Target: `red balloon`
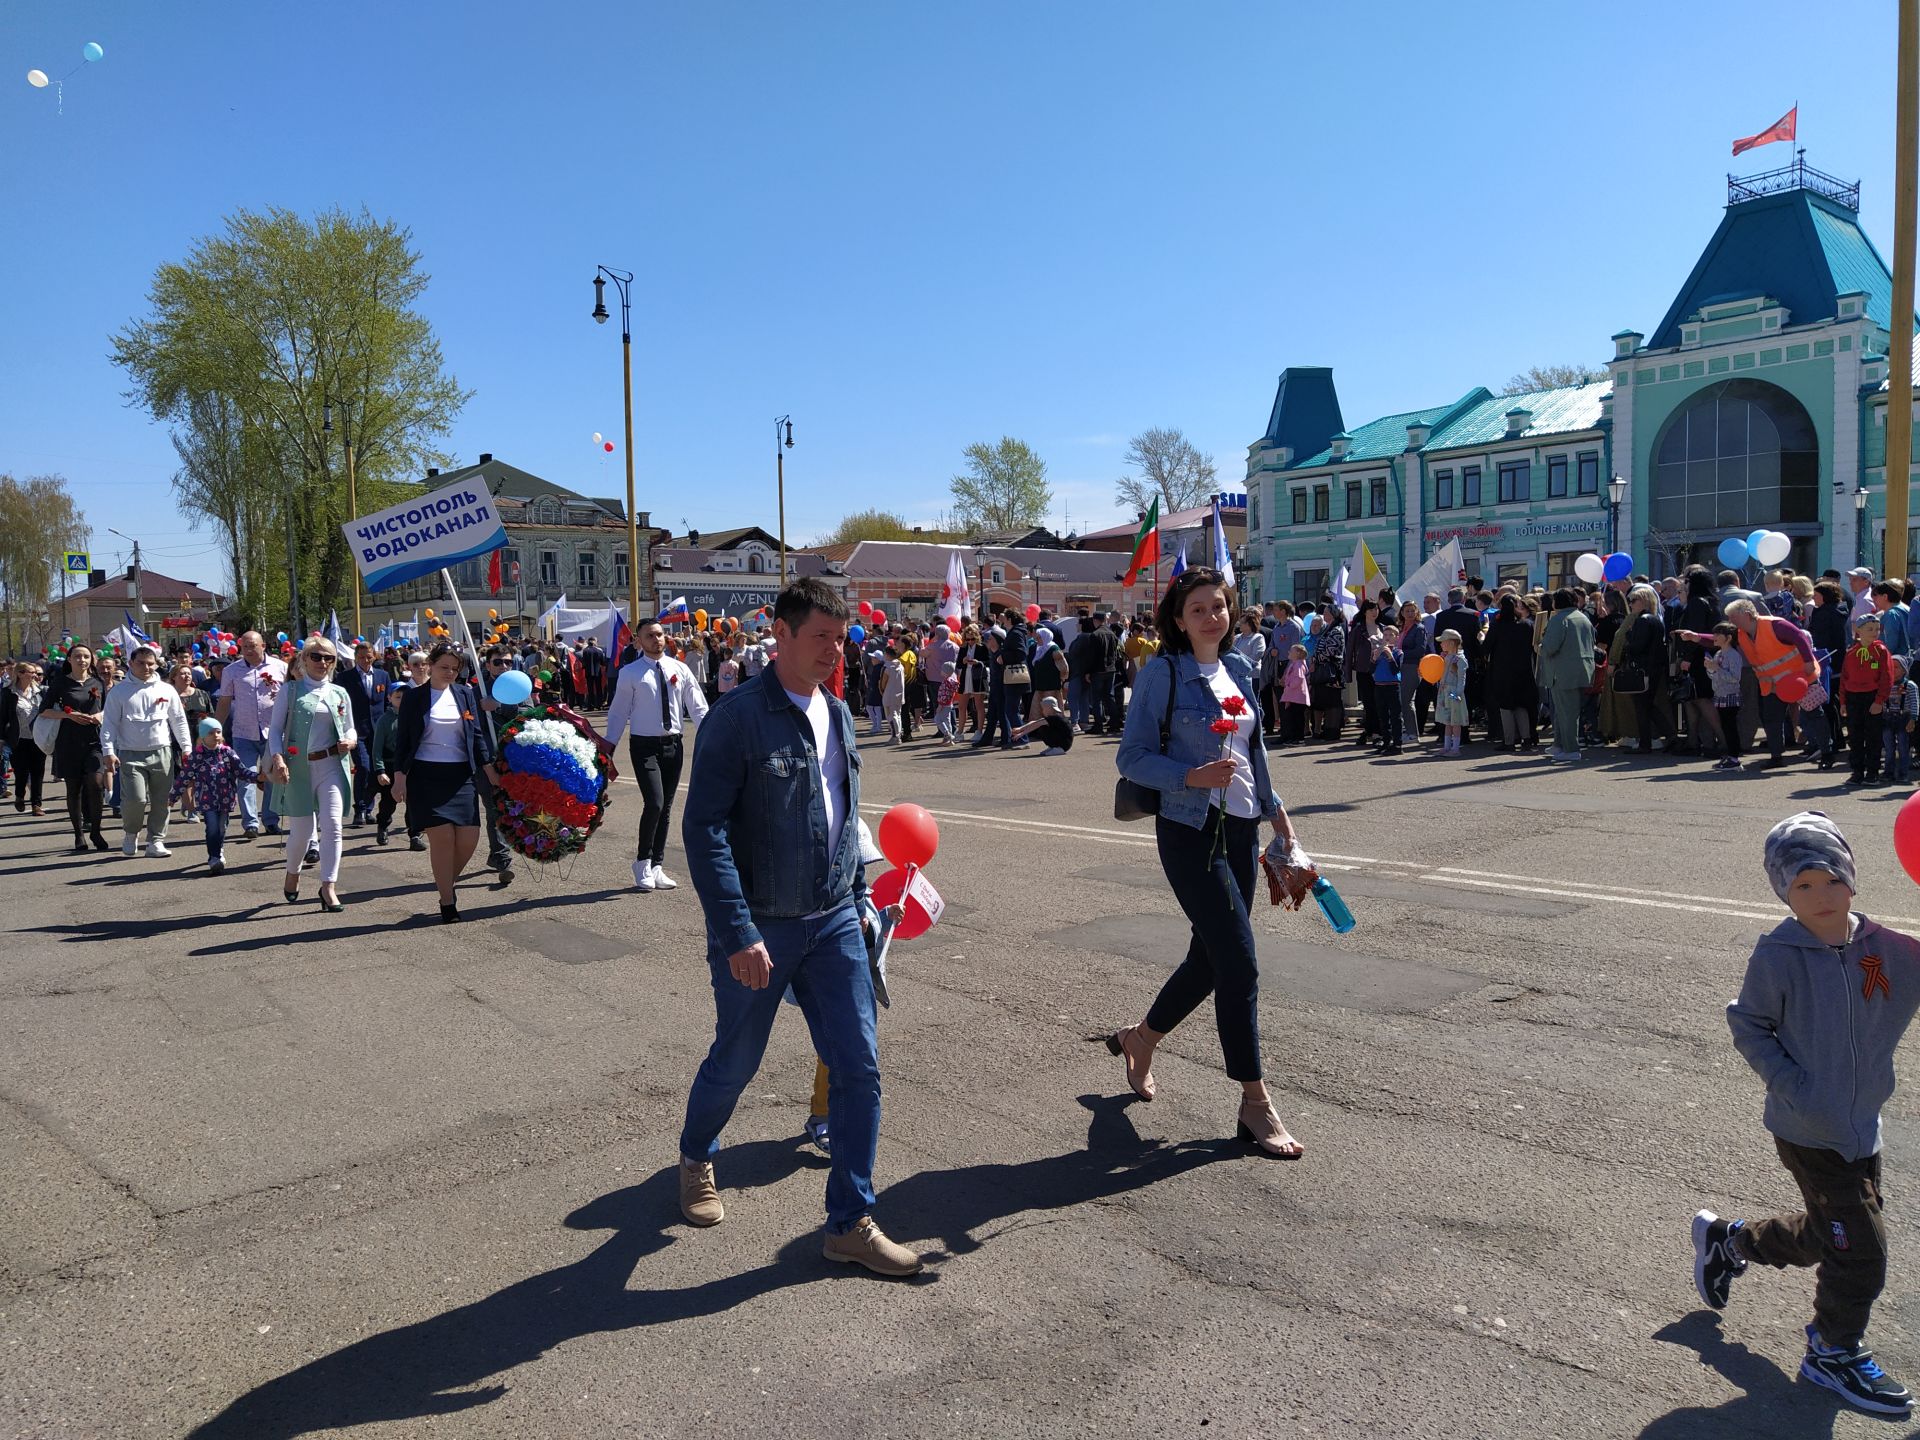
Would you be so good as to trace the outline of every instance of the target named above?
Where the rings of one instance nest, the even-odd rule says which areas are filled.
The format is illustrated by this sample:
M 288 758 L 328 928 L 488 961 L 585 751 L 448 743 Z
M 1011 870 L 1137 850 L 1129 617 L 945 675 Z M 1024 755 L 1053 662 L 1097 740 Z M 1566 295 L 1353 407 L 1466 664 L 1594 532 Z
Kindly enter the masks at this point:
M 1811 684 L 1805 676 L 1797 675 L 1789 675 L 1775 683 L 1775 693 L 1781 701 L 1790 704 L 1796 704 L 1803 699 Z
M 1920 884 L 1920 791 L 1903 802 L 1894 822 L 1894 846 L 1898 859 L 1911 878 Z
M 907 875 L 904 869 L 894 869 L 883 874 L 870 888 L 870 898 L 877 908 L 884 909 L 903 900 L 904 915 L 894 926 L 893 937 L 897 939 L 915 939 L 931 928 L 933 920 L 919 900 L 906 892 Z
M 613 442 L 603 442 L 603 448 L 606 453 L 612 453 L 615 449 Z
M 868 616 L 872 614 L 873 608 L 870 602 L 862 600 L 858 604 L 858 613 L 863 616 Z
M 1036 603 L 1029 603 L 1025 608 L 1025 617 L 1029 623 L 1037 622 L 1040 616 L 1041 607 Z
M 884 611 L 877 609 L 873 609 L 870 613 L 870 617 L 873 623 L 877 625 L 883 626 L 888 622 Z
M 937 823 L 929 812 L 915 803 L 901 803 L 892 807 L 882 817 L 878 832 L 878 843 L 883 854 L 892 865 L 900 867 L 929 865 L 937 850 L 939 838 Z

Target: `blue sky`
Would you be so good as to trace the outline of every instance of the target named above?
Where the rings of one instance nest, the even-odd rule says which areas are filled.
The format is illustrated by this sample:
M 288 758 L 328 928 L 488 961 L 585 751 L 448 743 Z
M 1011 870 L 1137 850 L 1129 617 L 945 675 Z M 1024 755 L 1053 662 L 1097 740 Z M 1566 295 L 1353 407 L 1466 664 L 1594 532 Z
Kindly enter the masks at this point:
M 774 525 L 772 417 L 792 412 L 787 531 L 799 543 L 870 504 L 931 521 L 966 443 L 1018 435 L 1048 461 L 1059 521 L 1080 532 L 1125 519 L 1111 495 L 1127 436 L 1151 425 L 1182 426 L 1236 489 L 1284 366 L 1332 364 L 1348 422 L 1455 398 L 1536 361 L 1604 361 L 1615 329 L 1652 330 L 1720 216 L 1726 176 L 1789 161 L 1786 145 L 1729 160 L 1728 144 L 1798 103 L 1810 162 L 1864 184 L 1863 220 L 1883 252 L 1891 248 L 1892 6 L 1825 11 L 1793 3 L 1431 6 L 1208 3 L 694 3 L 630 7 L 346 0 L 330 5 L 12 0 L 0 14 L 0 471 L 65 474 L 95 528 L 96 564 L 125 550 L 104 526 L 141 535 L 152 569 L 218 584 L 218 554 L 169 501 L 173 454 L 164 429 L 123 404 L 107 336 L 141 312 L 151 274 L 240 206 L 363 207 L 411 227 L 433 282 L 423 300 L 456 377 L 477 392 L 445 443 L 464 462 L 483 451 L 587 493 L 619 494 L 625 470 L 589 442 L 622 427 L 618 332 L 588 321 L 596 262 L 634 269 L 638 504 L 667 526 Z M 90 39 L 107 51 L 56 94 L 24 83 L 29 66 L 63 75 Z

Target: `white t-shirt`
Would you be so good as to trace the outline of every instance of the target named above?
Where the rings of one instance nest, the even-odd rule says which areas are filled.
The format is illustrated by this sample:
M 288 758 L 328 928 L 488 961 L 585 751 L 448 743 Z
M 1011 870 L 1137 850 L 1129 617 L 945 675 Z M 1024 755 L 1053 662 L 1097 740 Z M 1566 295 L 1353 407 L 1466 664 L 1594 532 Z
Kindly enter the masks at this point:
M 310 757 L 323 749 L 330 748 L 340 738 L 336 732 L 334 712 L 330 706 L 316 703 L 311 714 L 309 733 L 306 740 L 307 752 Z
M 815 750 L 818 755 L 828 829 L 828 857 L 837 854 L 847 810 L 847 765 L 843 746 L 834 739 L 832 721 L 832 703 L 825 689 L 816 689 L 810 697 L 786 691 L 788 696 L 805 714 L 813 732 Z
M 1259 818 L 1260 811 L 1253 781 L 1250 748 L 1256 722 L 1253 706 L 1249 705 L 1237 719 L 1235 733 L 1222 737 L 1226 742 L 1224 751 L 1237 762 L 1232 780 L 1226 788 L 1224 797 L 1227 813 L 1240 818 Z M 1244 700 L 1244 694 L 1222 663 L 1200 663 L 1197 667 L 1217 698 L 1224 702 L 1230 697 Z
M 415 752 L 415 759 L 438 763 L 466 763 L 467 756 L 463 741 L 463 719 L 449 687 L 433 692 L 422 739 Z

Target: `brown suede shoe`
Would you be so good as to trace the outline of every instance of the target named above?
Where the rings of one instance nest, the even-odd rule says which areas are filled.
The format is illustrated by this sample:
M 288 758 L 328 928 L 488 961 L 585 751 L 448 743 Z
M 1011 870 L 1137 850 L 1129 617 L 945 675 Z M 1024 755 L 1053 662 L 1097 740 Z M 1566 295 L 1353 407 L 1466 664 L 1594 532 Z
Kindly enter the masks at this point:
M 679 1181 L 679 1198 L 680 1208 L 686 1220 L 695 1226 L 708 1227 L 722 1222 L 725 1211 L 716 1189 L 713 1165 L 709 1162 L 693 1162 L 683 1157 L 680 1164 Z
M 859 1264 L 882 1275 L 898 1277 L 917 1274 L 924 1264 L 918 1254 L 890 1240 L 868 1216 L 863 1216 L 851 1230 L 843 1234 L 826 1233 L 822 1254 L 830 1261 Z

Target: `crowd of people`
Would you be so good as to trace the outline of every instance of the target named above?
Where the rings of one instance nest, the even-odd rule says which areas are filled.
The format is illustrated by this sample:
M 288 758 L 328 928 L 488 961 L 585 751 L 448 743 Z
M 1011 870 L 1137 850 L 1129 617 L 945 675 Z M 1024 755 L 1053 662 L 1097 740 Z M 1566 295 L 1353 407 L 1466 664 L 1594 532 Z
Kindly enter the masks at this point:
M 1273 747 L 1343 743 L 1352 710 L 1360 712 L 1356 745 L 1392 757 L 1423 748 L 1437 757 L 1461 755 L 1463 744 L 1481 742 L 1501 751 L 1540 752 L 1550 761 L 1574 761 L 1603 746 L 1646 757 L 1693 757 L 1733 771 L 1764 742 L 1763 769 L 1787 764 L 1790 749 L 1824 770 L 1847 758 L 1850 785 L 1908 784 L 1920 688 L 1908 678 L 1920 640 L 1911 579 L 1878 580 L 1864 567 L 1814 578 L 1778 568 L 1760 574 L 1754 591 L 1737 572 L 1697 566 L 1657 582 L 1643 575 L 1599 586 L 1572 584 L 1550 591 L 1508 583 L 1490 591 L 1476 575 L 1444 593 L 1338 601 L 1332 595 L 1299 610 L 1285 601 L 1244 613 L 1237 647 L 1257 669 Z

